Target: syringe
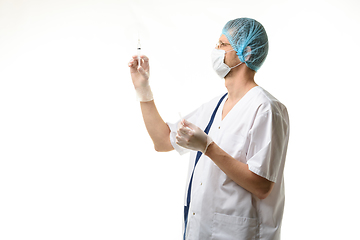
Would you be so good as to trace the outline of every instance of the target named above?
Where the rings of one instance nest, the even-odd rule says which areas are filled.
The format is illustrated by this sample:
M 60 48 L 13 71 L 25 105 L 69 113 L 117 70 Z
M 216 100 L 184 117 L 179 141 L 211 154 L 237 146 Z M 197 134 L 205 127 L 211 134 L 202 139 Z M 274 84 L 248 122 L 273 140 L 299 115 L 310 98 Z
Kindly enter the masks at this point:
M 140 39 L 138 39 L 137 50 L 138 64 L 138 66 L 141 66 L 141 58 L 140 60 L 141 48 Z

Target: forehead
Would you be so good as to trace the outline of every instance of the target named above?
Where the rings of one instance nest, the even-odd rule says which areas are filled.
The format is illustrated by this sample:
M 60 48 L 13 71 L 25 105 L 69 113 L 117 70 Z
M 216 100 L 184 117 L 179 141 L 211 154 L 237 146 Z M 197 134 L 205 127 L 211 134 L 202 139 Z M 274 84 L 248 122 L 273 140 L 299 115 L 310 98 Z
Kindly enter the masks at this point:
M 219 41 L 223 42 L 224 43 L 229 43 L 228 39 L 227 38 L 224 34 L 222 34 L 219 39 Z

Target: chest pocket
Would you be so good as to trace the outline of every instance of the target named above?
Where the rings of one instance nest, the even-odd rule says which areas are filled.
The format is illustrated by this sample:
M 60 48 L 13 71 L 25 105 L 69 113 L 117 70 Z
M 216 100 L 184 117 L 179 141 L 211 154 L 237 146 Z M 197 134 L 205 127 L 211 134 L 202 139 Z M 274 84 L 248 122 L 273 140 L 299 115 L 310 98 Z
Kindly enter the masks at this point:
M 246 138 L 239 134 L 224 134 L 220 142 L 219 146 L 227 153 L 236 159 L 242 162 L 246 163 Z

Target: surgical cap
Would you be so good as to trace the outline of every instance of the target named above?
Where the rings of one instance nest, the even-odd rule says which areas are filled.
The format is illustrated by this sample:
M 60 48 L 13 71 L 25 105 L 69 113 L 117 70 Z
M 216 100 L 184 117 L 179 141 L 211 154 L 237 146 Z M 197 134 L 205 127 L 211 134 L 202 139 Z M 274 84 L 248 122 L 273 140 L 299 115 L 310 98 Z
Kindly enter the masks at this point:
M 268 52 L 268 38 L 266 32 L 264 28 L 260 23 L 253 19 L 247 18 L 237 18 L 239 19 L 230 20 L 223 28 L 222 32 L 227 38 L 233 48 L 236 52 L 241 62 L 245 62 L 245 63 L 251 70 L 257 71 L 261 67 L 265 60 L 267 56 Z M 246 58 L 250 55 L 249 59 Z

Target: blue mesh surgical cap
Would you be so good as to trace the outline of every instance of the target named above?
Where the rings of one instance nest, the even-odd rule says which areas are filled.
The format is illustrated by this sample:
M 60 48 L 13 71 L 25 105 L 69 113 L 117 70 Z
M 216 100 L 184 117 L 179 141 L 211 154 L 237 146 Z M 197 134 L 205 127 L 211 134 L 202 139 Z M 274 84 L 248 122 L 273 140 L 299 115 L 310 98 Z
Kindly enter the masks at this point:
M 267 56 L 268 52 L 268 38 L 266 32 L 264 28 L 260 23 L 253 19 L 247 18 L 240 18 L 228 21 L 221 32 L 226 36 L 232 47 L 236 51 L 240 61 L 245 63 L 251 70 L 257 71 L 261 67 L 265 60 Z

